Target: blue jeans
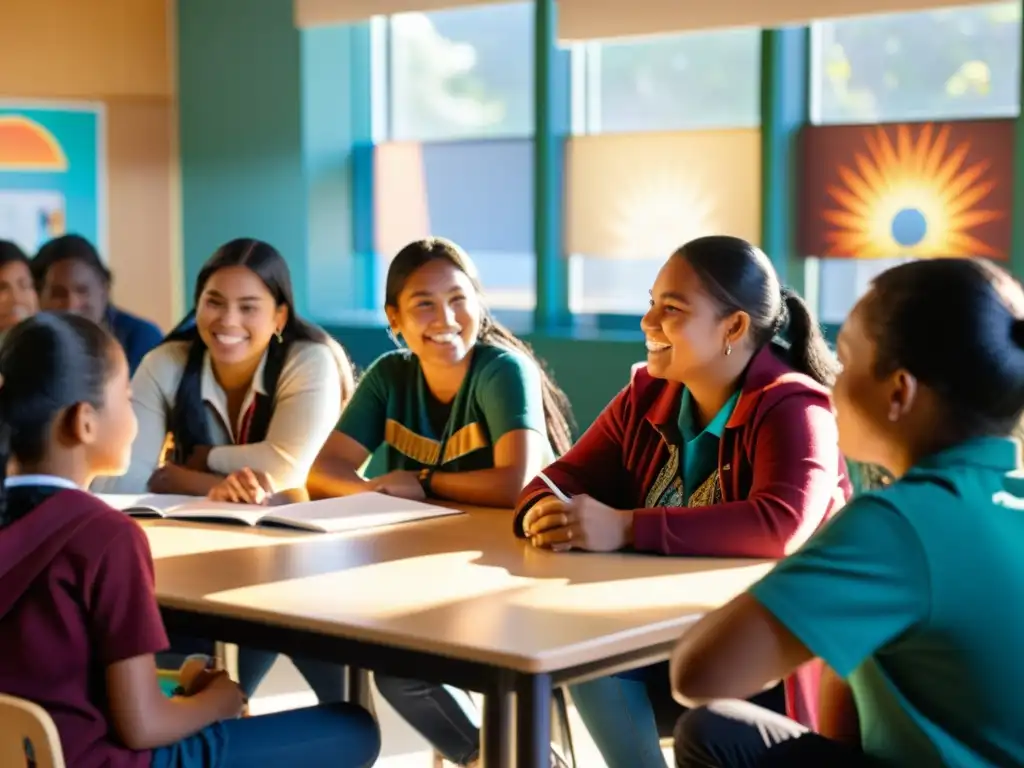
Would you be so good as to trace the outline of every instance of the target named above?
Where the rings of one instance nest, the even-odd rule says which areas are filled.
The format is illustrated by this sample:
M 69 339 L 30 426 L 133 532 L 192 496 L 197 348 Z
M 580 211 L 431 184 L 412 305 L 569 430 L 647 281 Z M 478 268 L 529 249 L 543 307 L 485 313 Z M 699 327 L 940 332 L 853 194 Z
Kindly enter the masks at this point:
M 570 692 L 579 714 L 609 768 L 665 768 L 665 760 L 660 747 L 660 735 L 670 736 L 675 722 L 686 710 L 672 699 L 667 662 L 644 668 L 571 686 Z M 777 712 L 784 711 L 785 699 L 780 685 L 755 697 L 755 701 Z
M 346 704 L 332 704 L 269 715 L 221 722 L 179 742 L 153 751 L 151 768 L 274 768 L 291 765 L 307 768 L 364 768 L 372 765 L 378 757 L 381 745 L 378 727 L 369 713 L 357 706 Z
M 378 690 L 386 701 L 425 739 L 449 762 L 459 765 L 467 765 L 478 758 L 480 746 L 480 724 L 477 712 L 468 694 L 455 688 L 409 679 L 376 675 L 375 680 Z
M 308 684 L 312 688 L 321 704 L 341 702 L 345 697 L 344 679 L 344 668 L 339 665 L 311 659 L 293 658 L 293 662 Z M 258 650 L 250 648 L 238 648 L 238 668 L 239 684 L 246 696 L 251 698 L 279 655 L 277 652 Z M 164 670 L 178 668 L 189 654 L 214 654 L 215 641 L 171 634 L 171 651 L 157 655 L 157 665 Z

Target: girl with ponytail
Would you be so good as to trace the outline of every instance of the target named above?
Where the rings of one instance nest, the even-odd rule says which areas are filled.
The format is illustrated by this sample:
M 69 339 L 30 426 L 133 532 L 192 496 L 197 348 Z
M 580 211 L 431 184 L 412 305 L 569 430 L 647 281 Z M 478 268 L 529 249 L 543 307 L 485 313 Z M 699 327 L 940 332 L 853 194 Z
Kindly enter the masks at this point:
M 148 491 L 204 496 L 216 489 L 215 496 L 225 500 L 257 502 L 236 485 L 222 482 L 227 475 L 248 468 L 267 477 L 277 490 L 303 487 L 310 468 L 353 389 L 353 370 L 342 348 L 319 329 L 296 315 L 289 270 L 283 256 L 269 244 L 253 239 L 237 239 L 222 246 L 201 269 L 195 287 L 195 310 L 147 357 L 132 380 L 133 401 L 140 428 L 127 475 L 102 487 L 103 492 L 136 493 Z
M 837 444 L 837 427 L 829 392 L 839 367 L 802 298 L 781 286 L 770 260 L 760 249 L 737 237 L 711 236 L 689 241 L 668 258 L 652 286 L 650 307 L 640 324 L 646 338 L 647 363 L 568 453 L 544 472 L 572 501 L 563 504 L 539 478 L 526 487 L 517 505 L 514 529 L 537 547 L 552 550 L 612 551 L 626 548 L 677 556 L 778 558 L 800 546 L 845 500 L 851 491 Z M 666 665 L 573 685 L 572 698 L 610 768 L 665 768 L 658 738 L 682 711 L 672 701 Z M 760 703 L 814 725 L 818 670 L 812 666 L 800 670 L 761 696 Z
M 392 337 L 401 348 L 379 358 L 363 375 L 351 404 L 315 465 L 309 488 L 314 495 L 343 495 L 369 489 L 413 499 L 435 497 L 476 505 L 510 507 L 529 478 L 572 445 L 571 416 L 567 399 L 527 345 L 496 321 L 487 310 L 475 266 L 460 246 L 439 237 L 408 244 L 391 262 L 386 281 L 385 308 Z M 478 752 L 479 730 L 465 708 L 473 706 L 462 692 L 421 682 L 378 675 L 375 680 L 383 696 L 450 761 L 458 765 L 470 765 Z M 369 481 L 360 476 L 359 470 L 379 447 L 384 446 L 386 474 Z
M 169 643 L 155 598 L 153 562 L 145 533 L 134 520 L 85 491 L 96 476 L 120 474 L 127 469 L 136 423 L 131 403 L 127 359 L 119 343 L 105 330 L 82 316 L 42 313 L 12 328 L 0 352 L 0 574 L 0 690 L 42 706 L 53 719 L 67 765 L 130 768 L 237 768 L 241 766 L 324 765 L 359 768 L 373 764 L 380 746 L 378 729 L 368 713 L 356 706 L 339 704 L 239 720 L 245 701 L 242 690 L 223 672 L 203 672 L 180 682 L 188 688 L 169 698 L 161 691 L 154 655 Z

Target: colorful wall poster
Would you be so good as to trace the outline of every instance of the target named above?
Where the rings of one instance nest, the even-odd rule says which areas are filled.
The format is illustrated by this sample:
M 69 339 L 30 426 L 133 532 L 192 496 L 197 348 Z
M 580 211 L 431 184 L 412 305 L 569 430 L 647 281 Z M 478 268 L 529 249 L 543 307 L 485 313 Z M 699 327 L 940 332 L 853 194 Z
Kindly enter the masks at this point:
M 981 120 L 934 123 L 851 126 L 815 126 L 803 130 L 802 143 L 800 246 L 803 255 L 871 259 L 915 257 L 967 257 L 1008 258 L 1012 233 L 1013 187 L 1012 177 L 1014 120 Z
M 103 119 L 102 106 L 95 104 L 60 104 L 32 103 L 20 104 L 0 102 L 0 238 L 13 240 L 31 255 L 48 239 L 69 232 L 83 235 L 97 244 L 101 252 L 105 253 L 105 200 Z

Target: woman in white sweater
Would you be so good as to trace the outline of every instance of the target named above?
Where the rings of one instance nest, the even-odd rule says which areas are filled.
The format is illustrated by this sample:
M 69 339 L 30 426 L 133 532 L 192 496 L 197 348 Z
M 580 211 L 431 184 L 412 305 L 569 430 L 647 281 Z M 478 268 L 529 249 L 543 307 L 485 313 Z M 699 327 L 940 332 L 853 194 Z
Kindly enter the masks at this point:
M 277 491 L 304 487 L 310 467 L 336 423 L 355 386 L 352 368 L 342 348 L 321 330 L 296 316 L 288 267 L 280 253 L 266 242 L 241 238 L 223 245 L 202 268 L 195 287 L 195 312 L 146 357 L 132 379 L 132 403 L 139 426 L 127 475 L 93 485 L 96 492 L 186 494 L 244 501 L 223 478 L 246 467 L 265 475 Z M 342 699 L 342 668 L 303 659 L 293 660 L 323 703 Z M 246 694 L 252 694 L 278 654 L 245 648 L 239 651 L 239 681 Z M 165 667 L 178 664 L 181 654 L 213 652 L 211 641 L 172 636 L 172 653 L 159 661 Z
M 296 316 L 287 262 L 272 246 L 253 239 L 239 239 L 222 246 L 201 270 L 196 283 L 194 317 L 181 324 L 164 342 L 146 356 L 132 380 L 132 400 L 139 427 L 128 473 L 93 490 L 111 493 L 166 493 L 198 495 L 227 492 L 222 478 L 245 467 L 266 475 L 278 490 L 304 487 L 312 463 L 335 425 L 354 387 L 352 368 L 342 348 L 321 330 Z

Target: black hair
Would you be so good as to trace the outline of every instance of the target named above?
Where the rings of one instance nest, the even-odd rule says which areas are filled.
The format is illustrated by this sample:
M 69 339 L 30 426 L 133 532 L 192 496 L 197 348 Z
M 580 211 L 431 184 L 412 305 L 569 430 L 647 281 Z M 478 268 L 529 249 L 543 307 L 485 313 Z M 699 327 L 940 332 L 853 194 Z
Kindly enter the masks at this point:
M 22 249 L 15 243 L 11 241 L 0 239 L 0 268 L 15 262 L 24 264 L 28 268 L 31 274 L 32 266 L 30 260 Z
M 435 260 L 448 261 L 467 276 L 480 297 L 482 314 L 480 322 L 479 341 L 523 353 L 536 364 L 541 374 L 543 403 L 548 439 L 557 455 L 563 455 L 572 446 L 574 422 L 570 402 L 531 347 L 494 319 L 483 300 L 483 290 L 476 267 L 467 253 L 455 243 L 443 238 L 431 237 L 408 244 L 393 258 L 388 270 L 385 289 L 385 305 L 397 309 L 399 296 L 410 276 L 421 267 Z
M 23 465 L 32 465 L 44 457 L 54 419 L 81 403 L 88 403 L 99 410 L 105 403 L 104 391 L 113 369 L 115 358 L 111 351 L 116 342 L 106 330 L 89 320 L 72 314 L 43 312 L 23 321 L 10 331 L 0 349 L 0 527 L 9 523 L 3 482 L 11 457 Z
M 112 282 L 112 274 L 101 258 L 99 252 L 89 240 L 77 234 L 68 234 L 50 240 L 41 247 L 31 263 L 33 276 L 38 290 L 42 290 L 49 269 L 57 263 L 69 260 L 76 260 L 90 267 L 96 272 L 108 288 Z
M 310 341 L 327 345 L 334 355 L 341 380 L 342 402 L 347 403 L 354 389 L 354 375 L 352 366 L 343 349 L 320 328 L 300 318 L 296 311 L 289 269 L 283 256 L 270 244 L 256 239 L 244 238 L 233 240 L 221 246 L 204 265 L 196 279 L 193 302 L 197 305 L 210 277 L 219 270 L 242 265 L 257 275 L 272 295 L 276 305 L 287 307 L 287 319 L 279 342 L 272 339 L 268 348 L 262 383 L 267 396 L 257 396 L 255 409 L 247 434 L 247 442 L 256 443 L 264 440 L 272 415 L 278 381 L 292 344 L 298 341 Z M 201 391 L 201 379 L 204 358 L 207 350 L 195 324 L 195 308 L 166 338 L 163 343 L 184 341 L 189 344 L 187 361 L 177 390 L 168 425 L 173 438 L 173 461 L 183 465 L 196 447 L 211 445 L 212 439 L 209 432 Z
M 750 317 L 750 330 L 756 349 L 761 348 L 777 339 L 783 339 L 789 345 L 786 353 L 780 344 L 775 348 L 785 356 L 793 368 L 827 387 L 831 387 L 839 370 L 838 362 L 804 300 L 791 290 L 781 286 L 776 272 L 769 258 L 761 249 L 738 237 L 715 235 L 692 240 L 678 249 L 674 255 L 685 259 L 697 274 L 705 290 L 721 308 L 723 316 L 741 310 Z
M 957 441 L 988 434 L 1008 435 L 1014 430 L 1024 409 L 1024 290 L 1007 272 L 981 259 L 950 259 L 918 260 L 892 268 L 875 278 L 859 309 L 866 334 L 875 344 L 875 375 L 882 377 L 902 368 L 938 395 L 944 410 L 944 424 L 937 426 L 947 440 Z

